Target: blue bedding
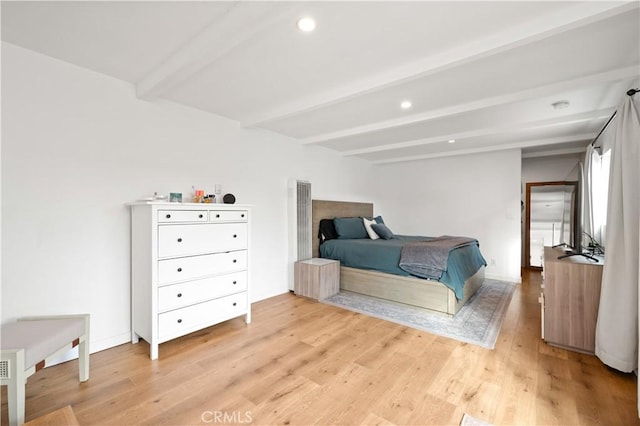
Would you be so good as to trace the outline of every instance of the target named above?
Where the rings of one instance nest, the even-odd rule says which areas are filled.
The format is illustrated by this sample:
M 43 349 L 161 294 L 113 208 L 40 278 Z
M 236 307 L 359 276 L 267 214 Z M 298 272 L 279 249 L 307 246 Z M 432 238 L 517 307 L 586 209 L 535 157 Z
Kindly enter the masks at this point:
M 402 276 L 413 276 L 399 267 L 400 254 L 405 243 L 429 240 L 433 237 L 396 235 L 393 239 L 388 240 L 380 239 L 373 240 L 365 238 L 361 239 L 334 239 L 325 241 L 320 247 L 320 253 L 321 257 L 340 261 L 342 266 L 372 270 Z M 477 272 L 481 267 L 486 266 L 486 262 L 481 253 L 477 244 L 473 244 L 454 249 L 450 252 L 446 269 L 439 280 L 454 291 L 458 299 L 463 299 L 463 287 L 465 280 Z

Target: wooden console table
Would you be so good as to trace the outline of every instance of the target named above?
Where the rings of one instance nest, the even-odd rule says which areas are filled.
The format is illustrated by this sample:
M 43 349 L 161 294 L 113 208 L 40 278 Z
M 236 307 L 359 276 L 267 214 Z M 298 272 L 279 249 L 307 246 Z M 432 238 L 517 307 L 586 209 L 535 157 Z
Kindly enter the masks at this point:
M 544 252 L 543 275 L 543 285 L 540 301 L 542 305 L 542 338 L 549 344 L 584 353 L 594 353 L 595 347 L 595 331 L 599 305 L 603 265 L 603 258 L 599 258 L 598 263 L 581 256 L 576 256 L 558 259 L 565 252 L 560 248 L 545 247 Z

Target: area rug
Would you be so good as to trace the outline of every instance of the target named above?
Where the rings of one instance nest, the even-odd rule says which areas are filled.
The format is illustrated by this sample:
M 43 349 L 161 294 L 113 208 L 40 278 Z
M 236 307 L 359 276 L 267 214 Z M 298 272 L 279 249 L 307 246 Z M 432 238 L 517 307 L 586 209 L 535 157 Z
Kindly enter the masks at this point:
M 452 317 L 447 315 L 399 303 L 351 292 L 344 291 L 321 301 L 329 304 L 438 335 L 477 345 L 486 348 L 493 349 L 500 331 L 501 326 L 515 288 L 515 284 L 489 279 L 485 279 L 484 283 L 476 293 L 460 310 L 456 315 Z

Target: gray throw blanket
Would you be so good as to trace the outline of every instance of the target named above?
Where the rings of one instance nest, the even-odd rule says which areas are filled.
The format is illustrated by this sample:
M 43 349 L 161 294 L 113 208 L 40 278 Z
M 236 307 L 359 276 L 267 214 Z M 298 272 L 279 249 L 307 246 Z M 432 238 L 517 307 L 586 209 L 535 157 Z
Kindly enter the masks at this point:
M 452 249 L 479 243 L 476 239 L 464 237 L 446 236 L 442 236 L 429 240 L 407 243 L 402 248 L 399 265 L 400 268 L 413 275 L 424 278 L 440 279 L 442 275 L 447 269 L 447 265 L 449 253 Z

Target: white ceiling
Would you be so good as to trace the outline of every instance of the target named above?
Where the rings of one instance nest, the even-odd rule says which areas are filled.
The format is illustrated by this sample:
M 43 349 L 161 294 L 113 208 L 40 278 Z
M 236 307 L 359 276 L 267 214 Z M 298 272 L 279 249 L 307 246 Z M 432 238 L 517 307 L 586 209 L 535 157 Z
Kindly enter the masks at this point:
M 638 87 L 640 71 L 640 2 L 550 1 L 296 2 L 185 2 L 2 1 L 2 40 L 130 82 L 140 98 L 152 102 L 162 98 L 231 118 L 244 127 L 266 129 L 295 138 L 300 144 L 319 145 L 377 164 L 522 147 L 524 156 L 560 154 L 581 151 L 595 137 L 630 87 Z M 314 16 L 318 26 L 313 33 L 300 33 L 294 24 L 300 16 Z M 556 110 L 550 104 L 568 99 L 570 107 Z M 399 107 L 402 100 L 411 100 L 413 107 L 406 111 Z

